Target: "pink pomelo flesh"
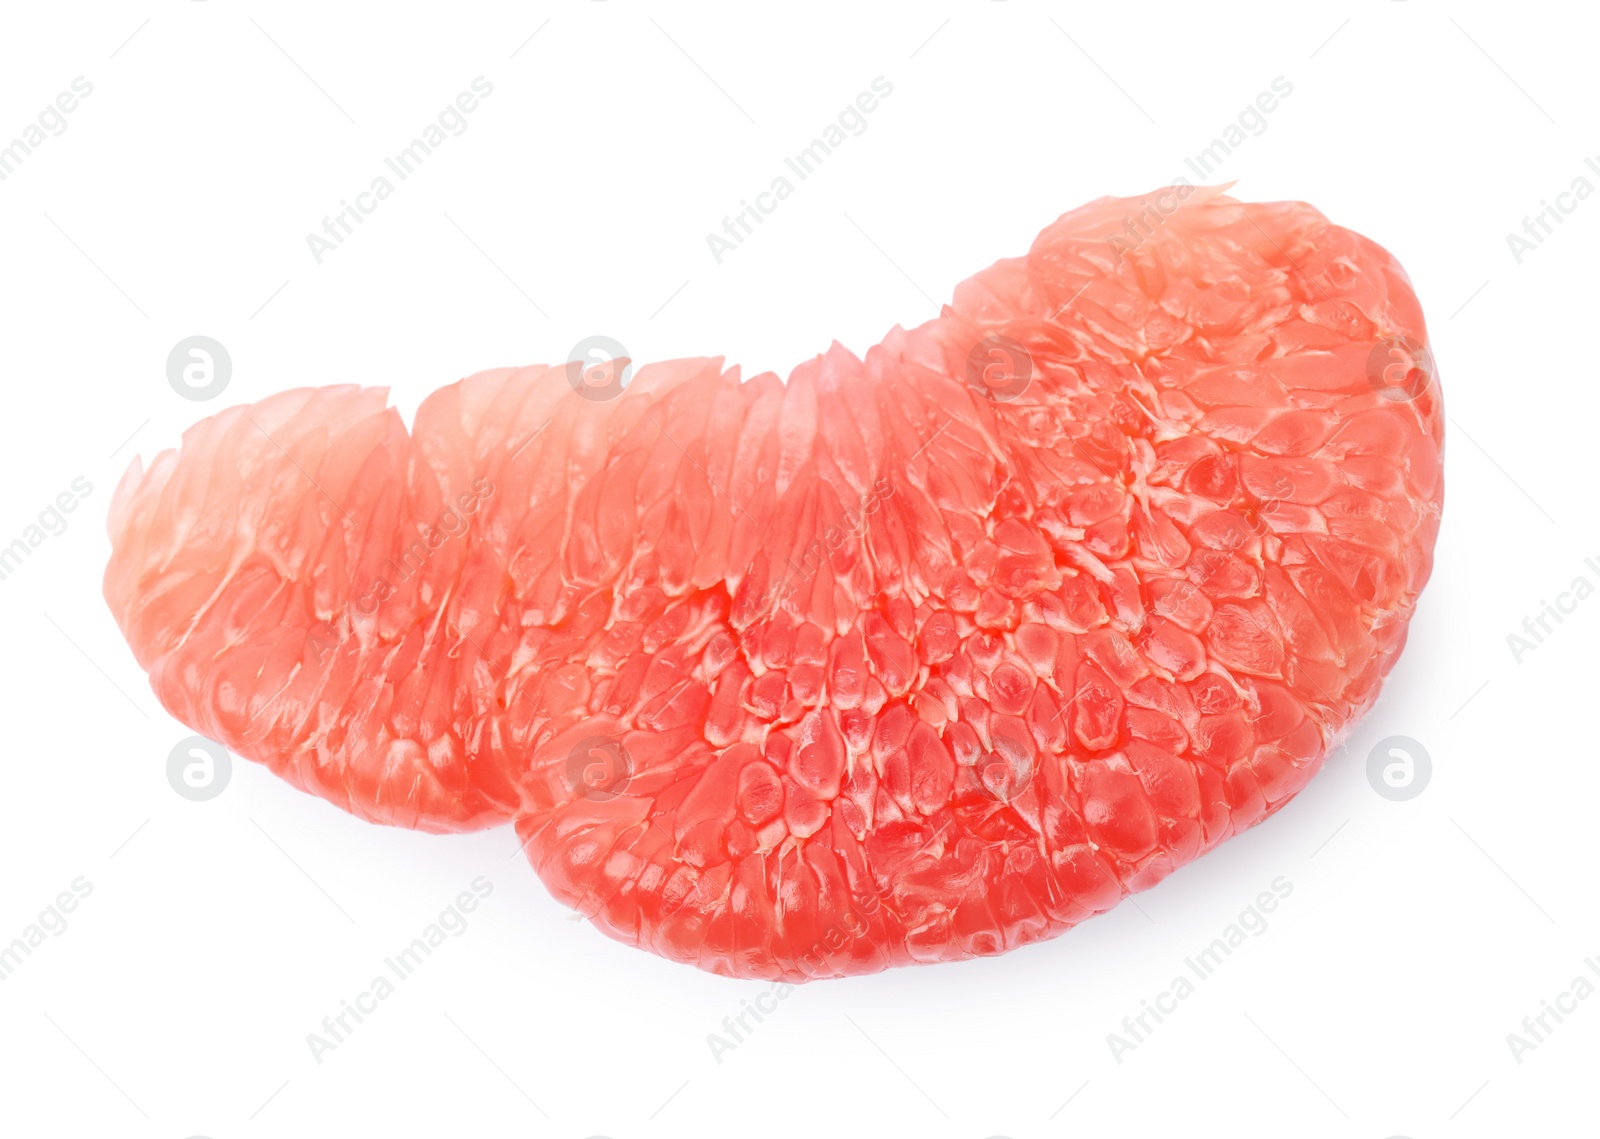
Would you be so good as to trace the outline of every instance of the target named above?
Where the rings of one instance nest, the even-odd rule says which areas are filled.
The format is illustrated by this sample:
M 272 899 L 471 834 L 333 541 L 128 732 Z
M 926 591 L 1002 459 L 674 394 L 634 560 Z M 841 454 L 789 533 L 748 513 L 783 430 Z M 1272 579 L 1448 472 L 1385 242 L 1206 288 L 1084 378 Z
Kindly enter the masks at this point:
M 1061 933 L 1269 815 L 1304 787 L 1342 734 L 1375 700 L 1429 572 L 1441 505 L 1442 410 L 1419 303 L 1390 254 L 1301 203 L 1248 204 L 1198 189 L 1157 226 L 1129 236 L 1146 199 L 1102 199 L 1061 217 L 1021 256 L 966 280 L 939 317 L 856 356 L 837 345 L 781 380 L 702 359 L 644 365 L 619 396 L 561 366 L 486 371 L 434 392 L 407 428 L 380 388 L 297 389 L 204 419 L 144 471 L 136 462 L 114 496 L 105 598 L 161 701 L 177 719 L 364 819 L 427 830 L 460 831 L 511 822 L 546 886 L 613 937 L 720 974 L 800 980 L 993 954 Z

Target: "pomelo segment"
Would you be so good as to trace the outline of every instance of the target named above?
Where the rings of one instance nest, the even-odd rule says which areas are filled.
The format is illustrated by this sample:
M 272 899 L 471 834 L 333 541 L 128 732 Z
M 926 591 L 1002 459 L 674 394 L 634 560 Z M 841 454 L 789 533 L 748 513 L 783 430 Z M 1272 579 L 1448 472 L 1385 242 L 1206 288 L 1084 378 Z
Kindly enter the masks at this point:
M 855 356 L 837 345 L 780 380 L 694 359 L 646 366 L 615 400 L 583 398 L 561 368 L 504 369 L 473 376 L 429 396 L 408 433 L 381 389 L 303 389 L 211 417 L 118 488 L 104 594 L 162 703 L 180 720 L 365 819 L 444 832 L 512 821 L 548 888 L 614 937 L 721 974 L 797 980 L 1002 952 L 1058 933 L 1160 878 L 1288 802 L 1377 694 L 1429 572 L 1441 501 L 1442 412 L 1420 308 L 1394 258 L 1301 203 L 1247 205 L 1205 189 L 1134 245 L 1125 224 L 1141 202 L 1105 198 L 1062 217 L 1031 248 L 964 282 L 939 318 Z

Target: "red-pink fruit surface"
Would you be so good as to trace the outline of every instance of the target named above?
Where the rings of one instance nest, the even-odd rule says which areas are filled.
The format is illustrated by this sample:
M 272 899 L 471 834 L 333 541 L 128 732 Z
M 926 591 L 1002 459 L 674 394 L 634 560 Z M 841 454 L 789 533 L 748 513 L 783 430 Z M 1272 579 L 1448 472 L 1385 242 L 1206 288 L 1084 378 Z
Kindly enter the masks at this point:
M 1441 501 L 1441 407 L 1418 302 L 1392 256 L 1301 203 L 1244 204 L 1204 189 L 1155 214 L 1140 200 L 1102 199 L 1062 217 L 1028 251 L 966 280 L 939 318 L 855 356 L 837 345 L 790 374 L 743 378 L 714 358 L 643 366 L 617 399 L 584 398 L 563 367 L 491 370 L 436 391 L 407 429 L 382 389 L 304 388 L 210 417 L 118 488 L 104 595 L 161 701 L 176 718 L 363 818 L 432 831 L 513 823 L 546 886 L 613 937 L 720 974 L 808 979 L 1001 952 L 1061 933 L 1281 808 L 1315 773 L 1342 731 L 1374 701 L 1429 572 Z

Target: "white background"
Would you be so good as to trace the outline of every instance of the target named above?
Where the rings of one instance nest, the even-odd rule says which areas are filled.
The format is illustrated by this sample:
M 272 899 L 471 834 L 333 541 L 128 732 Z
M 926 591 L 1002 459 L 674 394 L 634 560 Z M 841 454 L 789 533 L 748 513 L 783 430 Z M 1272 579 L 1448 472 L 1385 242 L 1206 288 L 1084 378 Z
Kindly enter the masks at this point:
M 8 735 L 0 807 L 0 942 L 16 936 L 78 875 L 94 892 L 0 987 L 0 1130 L 16 1135 L 247 1136 L 459 1134 L 616 1137 L 733 1134 L 1495 1136 L 1590 1129 L 1600 998 L 1591 998 L 1518 1064 L 1505 1038 L 1600 955 L 1594 848 L 1598 600 L 1590 599 L 1518 664 L 1505 638 L 1600 556 L 1594 505 L 1595 314 L 1600 198 L 1587 201 L 1518 265 L 1505 237 L 1600 158 L 1589 7 L 1388 2 L 1177 6 L 966 1 L 958 4 L 320 4 L 142 1 L 8 7 L 0 25 L 0 142 L 20 132 L 80 74 L 94 91 L 0 186 L 0 305 L 6 404 L 0 418 L 0 545 L 80 475 L 94 487 L 69 524 L 0 584 Z M 1163 185 L 1280 75 L 1294 91 L 1217 173 L 1247 199 L 1302 198 L 1396 252 L 1424 300 L 1449 412 L 1446 514 L 1433 577 L 1382 701 L 1295 803 L 1154 890 L 1054 941 L 995 959 L 806 985 L 719 1064 L 705 1038 L 767 986 L 707 976 L 611 942 L 548 899 L 507 829 L 446 839 L 366 826 L 241 760 L 221 797 L 193 804 L 168 787 L 165 757 L 188 730 L 162 713 L 99 597 L 109 495 L 134 453 L 150 457 L 201 415 L 296 385 L 387 384 L 407 415 L 427 391 L 487 366 L 558 361 L 585 335 L 615 336 L 640 360 L 716 354 L 782 374 L 835 338 L 860 353 L 894 324 L 928 320 L 955 285 L 1084 200 Z M 305 1039 L 480 874 L 495 887 L 468 927 L 318 1065 Z M 1119 1065 L 1105 1041 L 1278 875 L 1294 886 L 1272 921 Z M 895 90 L 836 154 L 719 266 L 704 239 L 880 75 Z M 450 140 L 319 266 L 305 239 L 480 74 L 495 90 Z M 206 405 L 178 398 L 163 371 L 169 348 L 196 332 L 226 344 L 235 368 L 225 395 Z M 1386 802 L 1367 784 L 1367 753 L 1389 735 L 1411 736 L 1433 756 L 1433 781 L 1411 802 Z

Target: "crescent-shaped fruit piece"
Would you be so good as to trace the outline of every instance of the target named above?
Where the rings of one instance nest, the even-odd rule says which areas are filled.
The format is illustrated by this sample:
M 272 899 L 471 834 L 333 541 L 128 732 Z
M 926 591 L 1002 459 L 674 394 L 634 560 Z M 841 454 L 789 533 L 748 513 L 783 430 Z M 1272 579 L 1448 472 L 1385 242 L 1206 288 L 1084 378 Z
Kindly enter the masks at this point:
M 1026 256 L 1002 261 L 964 282 L 940 317 L 855 356 L 838 345 L 792 372 L 743 378 L 716 358 L 626 367 L 531 367 L 483 372 L 430 395 L 408 429 L 380 387 L 300 389 L 214 415 L 120 484 L 111 511 L 105 598 L 165 708 L 188 725 L 364 819 L 438 832 L 512 823 L 544 883 L 613 937 L 720 974 L 800 980 L 1003 952 L 1057 933 L 1144 888 L 1287 803 L 1378 693 L 1429 571 L 1441 504 L 1441 404 L 1418 301 L 1391 255 L 1301 203 L 1242 204 L 1214 190 L 1177 187 L 1143 199 L 1100 199 L 1045 229 Z

